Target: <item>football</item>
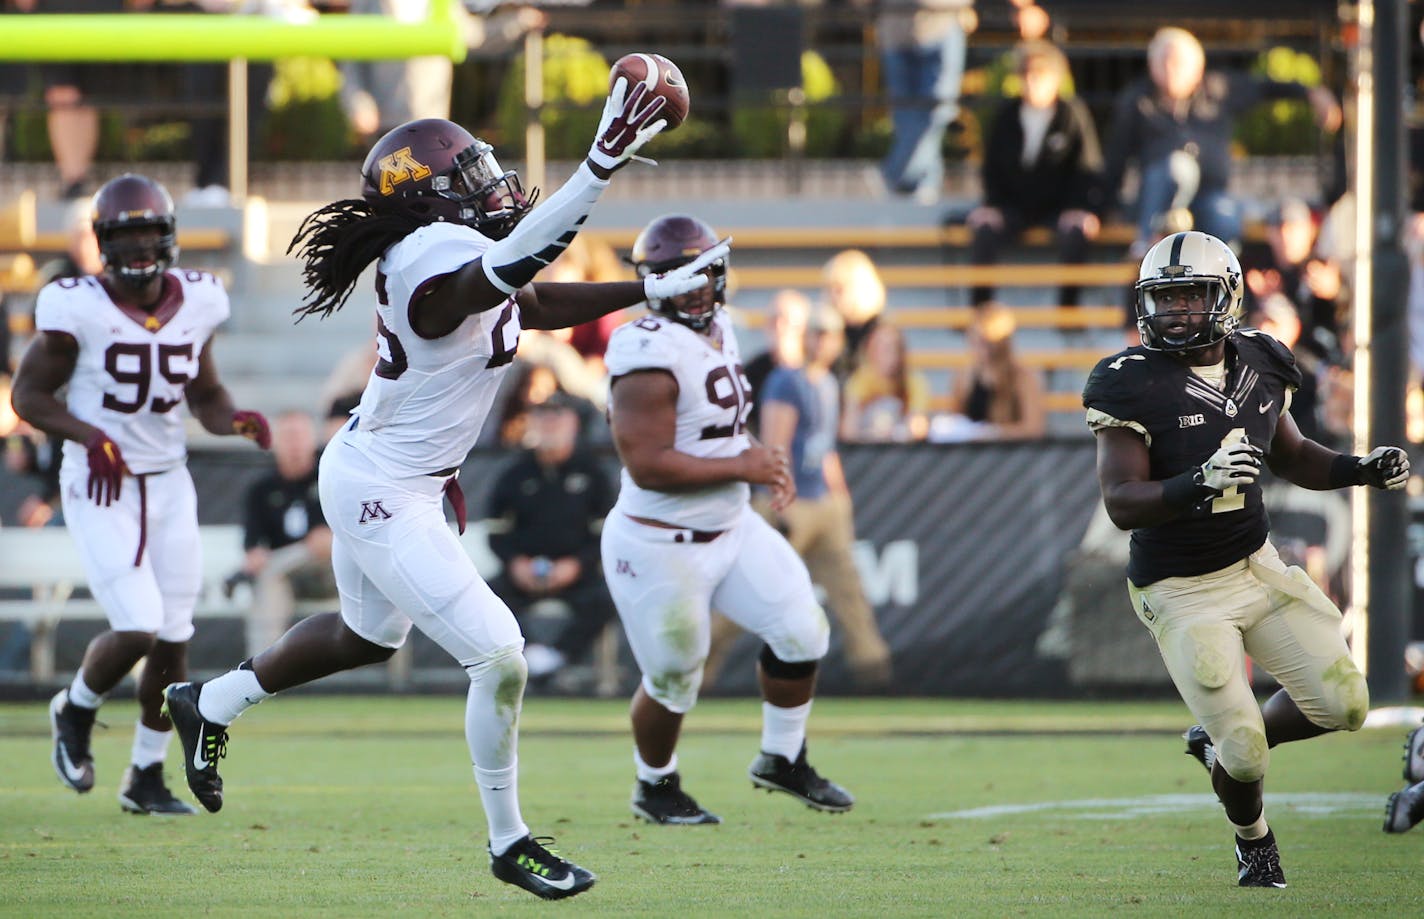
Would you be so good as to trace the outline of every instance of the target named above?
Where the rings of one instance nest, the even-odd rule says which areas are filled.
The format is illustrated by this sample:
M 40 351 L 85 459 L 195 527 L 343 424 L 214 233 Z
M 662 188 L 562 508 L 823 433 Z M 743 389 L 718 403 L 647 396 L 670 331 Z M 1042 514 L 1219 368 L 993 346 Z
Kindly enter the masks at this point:
M 662 55 L 651 53 L 630 53 L 617 60 L 610 71 L 610 90 L 620 76 L 628 79 L 630 93 L 637 83 L 644 83 L 651 94 L 663 97 L 666 101 L 660 116 L 667 120 L 667 130 L 673 130 L 684 121 L 690 110 L 690 99 L 686 83 L 677 65 Z

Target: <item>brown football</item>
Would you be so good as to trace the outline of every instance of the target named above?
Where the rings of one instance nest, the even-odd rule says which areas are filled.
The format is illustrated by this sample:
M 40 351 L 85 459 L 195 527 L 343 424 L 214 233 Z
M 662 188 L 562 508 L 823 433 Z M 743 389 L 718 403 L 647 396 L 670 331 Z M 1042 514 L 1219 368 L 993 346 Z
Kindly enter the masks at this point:
M 664 98 L 666 102 L 659 117 L 666 118 L 668 130 L 672 130 L 682 123 L 689 113 L 690 99 L 686 83 L 677 65 L 662 55 L 651 53 L 630 53 L 617 60 L 610 71 L 610 90 L 621 75 L 629 80 L 629 93 L 640 81 L 647 86 L 650 93 Z

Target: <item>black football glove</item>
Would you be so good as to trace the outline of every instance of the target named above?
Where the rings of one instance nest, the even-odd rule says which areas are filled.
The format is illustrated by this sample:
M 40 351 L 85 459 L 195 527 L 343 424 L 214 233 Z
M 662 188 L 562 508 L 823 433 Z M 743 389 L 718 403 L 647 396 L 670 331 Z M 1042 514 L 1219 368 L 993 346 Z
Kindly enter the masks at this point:
M 1410 465 L 1408 456 L 1402 448 L 1391 446 L 1377 447 L 1364 457 L 1357 459 L 1357 475 L 1361 484 L 1384 490 L 1396 490 L 1404 487 L 1410 475 Z

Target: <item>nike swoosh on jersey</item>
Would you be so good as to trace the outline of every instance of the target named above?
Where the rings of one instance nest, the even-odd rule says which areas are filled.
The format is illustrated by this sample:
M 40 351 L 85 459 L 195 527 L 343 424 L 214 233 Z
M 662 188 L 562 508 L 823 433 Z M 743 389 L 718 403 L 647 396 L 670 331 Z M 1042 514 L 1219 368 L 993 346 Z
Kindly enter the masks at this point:
M 84 776 L 84 772 L 83 768 L 75 766 L 68 755 L 67 751 L 61 743 L 60 750 L 61 766 L 66 774 L 71 780 L 78 781 Z
M 1268 401 L 1258 406 L 1258 413 L 1263 414 L 1267 413 L 1273 407 L 1273 401 Z

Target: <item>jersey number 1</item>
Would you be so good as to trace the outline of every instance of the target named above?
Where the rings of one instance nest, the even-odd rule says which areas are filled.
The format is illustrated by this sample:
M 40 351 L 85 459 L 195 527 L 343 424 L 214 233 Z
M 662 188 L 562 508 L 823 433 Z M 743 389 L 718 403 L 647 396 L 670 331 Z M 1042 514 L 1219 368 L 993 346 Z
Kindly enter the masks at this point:
M 1245 496 L 1240 491 L 1239 486 L 1231 486 L 1223 491 L 1220 496 L 1211 501 L 1211 513 L 1216 514 L 1239 510 L 1245 508 Z M 1233 428 L 1224 437 L 1221 444 L 1223 447 L 1241 440 L 1245 433 L 1245 428 Z

